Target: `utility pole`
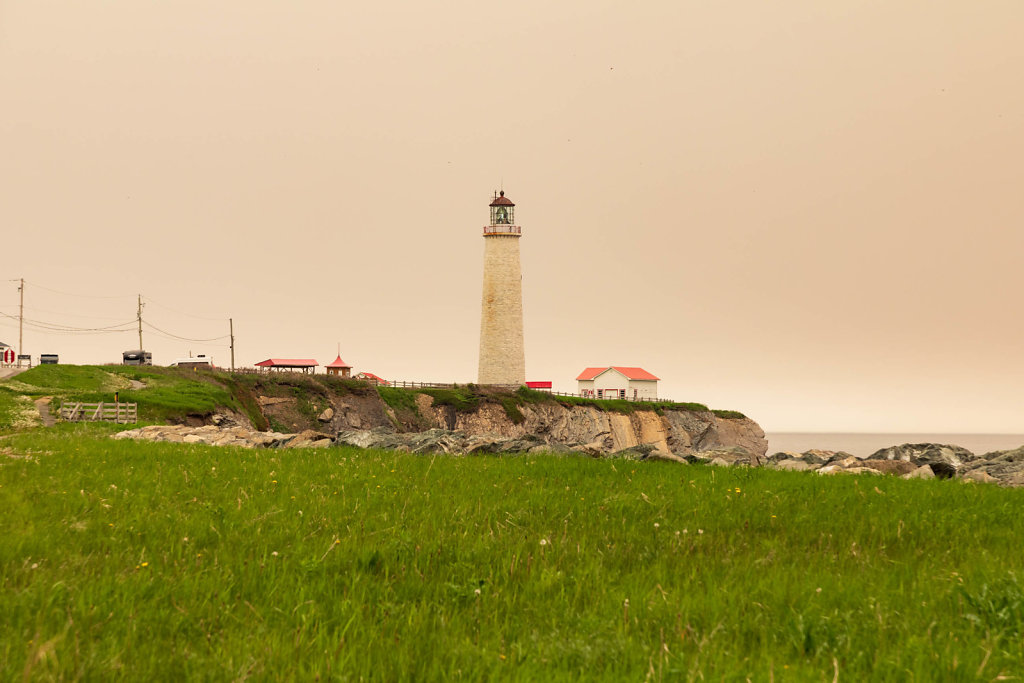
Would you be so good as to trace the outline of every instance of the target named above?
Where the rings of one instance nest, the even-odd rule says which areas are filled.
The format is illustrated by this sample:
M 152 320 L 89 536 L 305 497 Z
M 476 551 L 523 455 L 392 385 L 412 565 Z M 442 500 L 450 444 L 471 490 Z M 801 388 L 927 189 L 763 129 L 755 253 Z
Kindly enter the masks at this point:
M 21 357 L 23 353 L 23 320 L 24 298 L 24 279 L 21 277 L 19 289 L 20 296 L 19 319 L 19 334 L 18 355 L 17 364 L 19 368 L 21 365 Z
M 235 349 L 234 343 L 233 324 L 233 319 L 229 318 L 230 334 L 231 363 L 231 370 L 234 371 L 235 369 L 235 359 L 234 355 Z
M 139 346 L 139 351 L 144 350 L 143 344 L 142 333 L 142 314 L 143 304 L 141 300 L 141 293 L 138 296 L 138 305 L 137 314 L 138 324 Z

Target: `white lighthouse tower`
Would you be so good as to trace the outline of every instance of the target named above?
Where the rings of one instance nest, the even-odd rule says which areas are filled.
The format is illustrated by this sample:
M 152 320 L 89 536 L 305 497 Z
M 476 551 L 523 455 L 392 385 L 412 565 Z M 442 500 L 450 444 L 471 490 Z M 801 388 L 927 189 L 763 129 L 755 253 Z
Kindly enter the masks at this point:
M 478 383 L 484 385 L 509 385 L 518 387 L 525 383 L 525 359 L 523 330 L 522 281 L 519 248 L 521 228 L 514 224 L 514 204 L 502 192 L 490 203 L 490 224 L 483 229 L 484 245 L 484 269 Z

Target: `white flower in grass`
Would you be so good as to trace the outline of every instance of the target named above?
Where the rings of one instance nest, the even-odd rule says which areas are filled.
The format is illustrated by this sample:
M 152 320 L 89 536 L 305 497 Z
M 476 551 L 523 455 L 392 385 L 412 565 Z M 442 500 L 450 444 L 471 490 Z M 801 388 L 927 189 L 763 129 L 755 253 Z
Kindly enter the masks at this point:
M 476 588 L 474 592 L 476 596 L 478 596 L 481 594 L 481 590 L 478 588 L 477 590 Z
M 704 532 L 704 530 L 702 529 L 698 529 L 698 534 L 702 535 Z
M 271 554 L 272 556 L 276 557 L 280 554 L 276 551 L 273 551 Z
M 661 528 L 660 527 L 660 523 L 656 522 L 653 525 L 655 529 Z
M 541 538 L 539 542 L 541 546 L 545 546 L 548 544 L 548 540 L 544 538 Z

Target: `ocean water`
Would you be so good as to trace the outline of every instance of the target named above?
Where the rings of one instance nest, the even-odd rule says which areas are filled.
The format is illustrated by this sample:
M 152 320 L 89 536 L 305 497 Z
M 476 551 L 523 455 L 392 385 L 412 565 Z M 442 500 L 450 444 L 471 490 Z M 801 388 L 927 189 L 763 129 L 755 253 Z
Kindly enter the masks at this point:
M 1024 434 L 922 434 L 868 433 L 792 433 L 772 432 L 766 434 L 769 443 L 768 455 L 781 451 L 802 452 L 812 449 L 842 451 L 865 458 L 878 450 L 891 446 L 909 443 L 934 443 L 958 445 L 978 455 L 994 451 L 1014 449 L 1024 445 Z

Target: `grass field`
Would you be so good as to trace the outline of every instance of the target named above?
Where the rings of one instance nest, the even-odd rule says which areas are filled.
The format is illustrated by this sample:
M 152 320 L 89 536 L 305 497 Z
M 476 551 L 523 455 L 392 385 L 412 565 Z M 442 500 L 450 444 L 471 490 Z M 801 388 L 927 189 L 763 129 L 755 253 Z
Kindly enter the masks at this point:
M 0 438 L 0 679 L 85 679 L 442 680 L 836 680 L 990 680 L 1024 673 L 1024 492 L 961 482 L 857 477 L 549 456 L 497 457 L 429 457 L 341 448 L 290 452 L 110 441 L 111 426 L 61 425 Z

